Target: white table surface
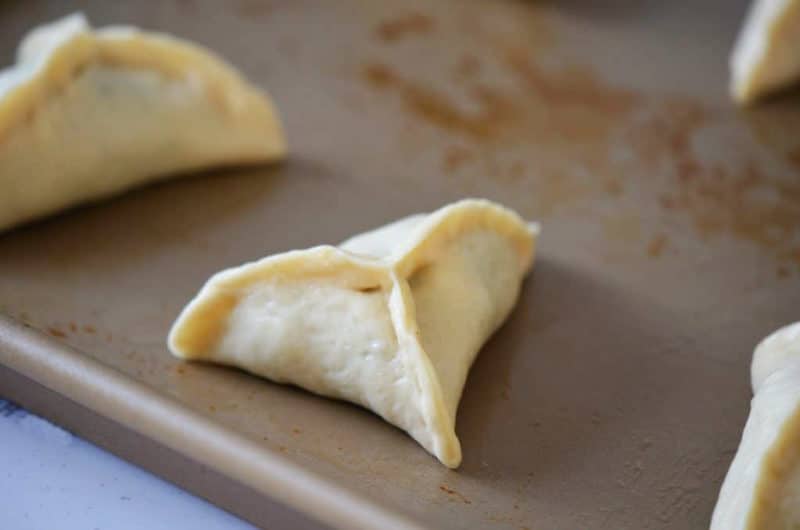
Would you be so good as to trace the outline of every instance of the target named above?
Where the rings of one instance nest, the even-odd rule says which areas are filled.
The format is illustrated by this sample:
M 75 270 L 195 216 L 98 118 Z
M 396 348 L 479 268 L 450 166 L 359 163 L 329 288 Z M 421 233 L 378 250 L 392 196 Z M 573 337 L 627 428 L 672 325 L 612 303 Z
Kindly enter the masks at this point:
M 59 529 L 64 530 L 179 530 L 184 529 L 223 530 L 250 530 L 254 527 L 206 502 L 8 402 L 0 399 L 0 529 L 21 530 Z

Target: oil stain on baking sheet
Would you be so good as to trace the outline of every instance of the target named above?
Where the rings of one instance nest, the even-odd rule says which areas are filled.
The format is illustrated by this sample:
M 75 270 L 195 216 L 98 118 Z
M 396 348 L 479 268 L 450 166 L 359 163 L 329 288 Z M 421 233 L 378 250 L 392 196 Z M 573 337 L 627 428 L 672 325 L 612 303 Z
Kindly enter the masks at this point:
M 571 208 L 589 208 L 589 200 L 599 197 L 615 206 L 597 214 L 616 227 L 634 211 L 645 211 L 653 227 L 630 226 L 626 233 L 640 232 L 638 255 L 657 259 L 681 251 L 658 225 L 682 223 L 693 231 L 693 240 L 704 241 L 722 236 L 745 242 L 773 257 L 780 278 L 800 270 L 800 180 L 786 177 L 785 167 L 776 169 L 743 133 L 735 138 L 723 137 L 719 131 L 742 128 L 728 106 L 714 106 L 683 97 L 649 95 L 607 83 L 590 66 L 566 59 L 550 64 L 547 57 L 555 43 L 550 39 L 538 49 L 476 30 L 492 53 L 478 56 L 465 48 L 448 72 L 452 75 L 429 79 L 408 75 L 382 59 L 362 63 L 360 75 L 369 89 L 399 104 L 407 118 L 453 139 L 441 152 L 440 169 L 446 178 L 456 179 L 466 193 L 480 192 L 483 181 L 500 181 L 531 197 L 531 208 L 523 214 L 546 218 Z M 800 144 L 782 154 L 783 162 L 800 167 Z M 726 150 L 737 152 L 737 159 L 729 163 L 706 154 Z M 502 72 L 499 80 L 489 80 L 483 71 Z
M 429 33 L 435 28 L 435 22 L 433 18 L 426 14 L 419 12 L 411 12 L 384 20 L 376 27 L 375 33 L 380 40 L 387 43 L 393 43 L 411 35 L 424 35 Z

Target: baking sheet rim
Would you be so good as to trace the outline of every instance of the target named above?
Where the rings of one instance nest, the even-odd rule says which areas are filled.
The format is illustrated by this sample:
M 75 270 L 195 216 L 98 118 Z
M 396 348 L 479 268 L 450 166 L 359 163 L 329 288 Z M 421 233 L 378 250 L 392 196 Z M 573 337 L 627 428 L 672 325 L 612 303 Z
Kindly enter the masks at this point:
M 101 415 L 122 423 L 137 432 L 299 511 L 338 528 L 383 528 L 389 530 L 422 530 L 421 526 L 402 516 L 374 504 L 369 500 L 351 492 L 343 490 L 331 482 L 258 445 L 244 436 L 222 426 L 172 399 L 52 338 L 7 316 L 0 314 L 0 363 Z

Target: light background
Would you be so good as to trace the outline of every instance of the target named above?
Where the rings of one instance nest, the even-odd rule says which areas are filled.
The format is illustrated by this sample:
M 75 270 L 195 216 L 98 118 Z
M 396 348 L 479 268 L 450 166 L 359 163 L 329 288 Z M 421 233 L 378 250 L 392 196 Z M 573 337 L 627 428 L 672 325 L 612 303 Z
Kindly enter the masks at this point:
M 250 530 L 254 527 L 202 500 L 22 409 L 0 398 L 0 529 L 37 530 L 48 528 L 64 530 L 173 530 L 202 528 L 206 530 Z

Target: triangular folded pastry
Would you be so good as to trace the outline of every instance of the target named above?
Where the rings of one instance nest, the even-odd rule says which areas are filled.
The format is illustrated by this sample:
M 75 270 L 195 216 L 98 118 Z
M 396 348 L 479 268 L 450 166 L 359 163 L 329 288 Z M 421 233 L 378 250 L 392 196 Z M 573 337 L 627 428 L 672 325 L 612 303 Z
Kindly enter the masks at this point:
M 316 393 L 361 404 L 407 432 L 448 467 L 458 467 L 462 454 L 455 430 L 456 411 L 470 366 L 483 344 L 505 319 L 516 302 L 522 281 L 532 264 L 537 227 L 527 225 L 515 212 L 485 200 L 463 200 L 426 215 L 415 215 L 350 239 L 338 247 L 322 246 L 280 254 L 215 274 L 179 316 L 169 335 L 169 347 L 177 357 L 231 364 L 278 382 L 292 383 Z
M 730 62 L 731 72 L 731 94 L 736 102 L 746 104 L 800 79 L 800 0 L 754 0 L 733 51 Z
M 196 45 L 162 34 L 142 32 L 132 27 L 111 27 L 93 31 L 79 13 L 30 31 L 18 48 L 16 65 L 0 72 L 0 230 L 84 201 L 106 197 L 136 185 L 181 172 L 218 165 L 268 161 L 283 157 L 287 149 L 274 107 L 266 94 L 246 82 L 237 72 L 211 52 Z
M 800 528 L 800 322 L 776 331 L 759 344 L 754 353 L 751 372 L 754 394 L 750 412 L 739 447 L 721 489 L 718 501 L 712 517 L 711 530 L 787 530 Z

